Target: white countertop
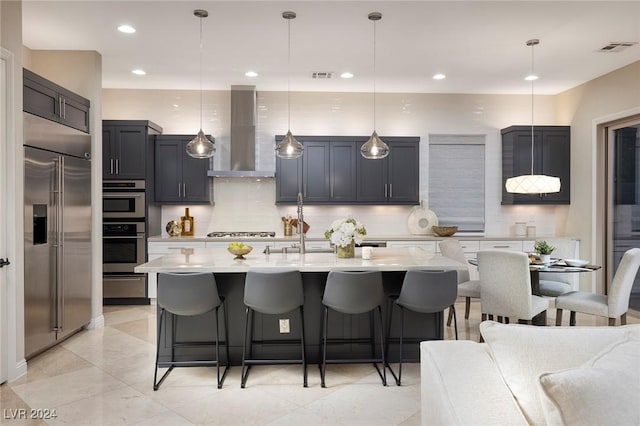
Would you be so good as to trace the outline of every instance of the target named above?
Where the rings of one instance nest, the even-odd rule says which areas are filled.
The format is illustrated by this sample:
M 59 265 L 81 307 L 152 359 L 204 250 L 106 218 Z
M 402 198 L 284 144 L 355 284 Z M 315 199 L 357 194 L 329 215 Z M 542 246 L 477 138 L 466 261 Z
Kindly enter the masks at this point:
M 432 235 L 419 235 L 407 234 L 405 235 L 369 235 L 365 237 L 365 241 L 440 241 L 449 238 L 456 239 L 461 241 L 470 240 L 476 241 L 477 240 L 492 241 L 496 240 L 503 241 L 515 241 L 557 238 L 573 238 L 571 237 L 563 237 L 541 236 L 534 237 L 512 236 L 493 236 L 461 234 L 457 234 L 451 237 L 440 237 Z M 277 242 L 290 242 L 294 243 L 300 241 L 297 235 L 290 237 L 279 236 L 273 237 L 207 237 L 206 235 L 196 236 L 182 236 L 170 237 L 166 235 L 157 235 L 148 237 L 147 242 L 209 242 L 254 241 Z M 323 236 L 309 236 L 304 239 L 307 241 L 328 241 Z
M 277 253 L 266 255 L 261 252 L 252 252 L 245 256 L 246 260 L 235 260 L 233 255 L 223 248 L 206 249 L 201 247 L 192 249 L 183 249 L 178 253 L 169 254 L 136 267 L 135 273 L 188 272 L 246 273 L 250 268 L 288 268 L 297 269 L 303 272 L 327 272 L 333 270 L 358 270 L 405 271 L 409 269 L 446 269 L 467 270 L 467 265 L 419 248 L 374 248 L 372 260 L 362 260 L 360 249 L 356 249 L 356 257 L 348 259 L 337 258 L 334 253 L 307 253 L 303 255 L 296 253 L 281 254 Z

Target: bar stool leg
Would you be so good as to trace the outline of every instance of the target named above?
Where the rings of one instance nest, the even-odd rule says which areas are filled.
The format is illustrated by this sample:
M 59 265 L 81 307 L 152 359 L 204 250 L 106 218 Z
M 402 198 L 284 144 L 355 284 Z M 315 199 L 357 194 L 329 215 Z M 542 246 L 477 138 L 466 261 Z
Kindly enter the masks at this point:
M 217 385 L 218 389 L 222 388 L 220 377 L 220 359 L 219 346 L 220 342 L 219 335 L 219 307 L 215 307 L 215 314 L 216 322 L 215 326 L 216 334 L 216 342 L 215 346 L 216 356 L 217 381 Z
M 305 333 L 304 312 L 302 304 L 299 308 L 301 320 L 301 329 L 302 353 L 303 375 L 303 386 L 308 388 L 307 374 L 306 351 L 305 337 Z
M 156 357 L 154 377 L 153 391 L 157 391 L 160 385 L 157 381 L 158 366 L 159 356 L 160 344 L 162 329 L 162 325 L 164 318 L 164 309 L 161 308 L 157 334 L 157 346 Z
M 247 367 L 245 362 L 246 356 L 246 350 L 247 338 L 250 320 L 250 318 L 252 315 L 252 311 L 248 306 L 245 310 L 245 329 L 243 345 L 242 371 L 241 376 L 241 388 L 245 388 L 247 378 L 249 373 L 250 365 Z M 250 343 L 250 348 L 252 345 L 252 340 Z M 244 371 L 246 366 L 246 372 Z
M 392 300 L 389 306 L 389 310 L 387 330 L 387 335 L 385 351 L 386 365 L 393 377 L 397 385 L 398 383 L 398 378 L 390 365 L 389 361 L 389 357 L 390 337 L 392 325 L 392 314 L 395 303 Z
M 399 353 L 399 363 L 398 376 L 396 382 L 397 386 L 401 386 L 402 365 L 403 359 L 403 341 L 404 319 L 404 307 L 400 306 L 400 335 L 399 344 L 400 348 Z
M 458 334 L 457 321 L 456 310 L 454 305 L 451 305 L 449 309 L 449 312 L 453 312 L 454 327 L 455 335 L 455 339 L 458 340 Z
M 322 345 L 322 356 L 321 379 L 321 387 L 325 388 L 326 386 L 325 382 L 326 364 L 327 342 L 328 317 L 328 307 L 325 306 L 324 309 L 323 320 Z
M 385 335 L 384 330 L 384 325 L 382 315 L 382 310 L 379 304 L 377 308 L 378 310 L 380 325 L 380 343 L 381 347 L 382 369 L 382 377 L 383 385 L 387 387 L 386 374 L 386 369 L 385 367 L 387 363 L 385 356 L 385 343 L 384 339 Z M 374 336 L 372 333 L 372 341 Z

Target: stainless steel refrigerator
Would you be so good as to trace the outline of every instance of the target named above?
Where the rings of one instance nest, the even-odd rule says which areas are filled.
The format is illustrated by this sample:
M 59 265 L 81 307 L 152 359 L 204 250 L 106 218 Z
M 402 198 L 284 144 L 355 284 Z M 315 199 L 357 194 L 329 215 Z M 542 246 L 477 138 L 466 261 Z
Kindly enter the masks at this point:
M 27 359 L 55 344 L 90 322 L 91 316 L 91 136 L 66 126 L 24 112 L 24 186 L 24 209 L 25 295 L 25 352 Z

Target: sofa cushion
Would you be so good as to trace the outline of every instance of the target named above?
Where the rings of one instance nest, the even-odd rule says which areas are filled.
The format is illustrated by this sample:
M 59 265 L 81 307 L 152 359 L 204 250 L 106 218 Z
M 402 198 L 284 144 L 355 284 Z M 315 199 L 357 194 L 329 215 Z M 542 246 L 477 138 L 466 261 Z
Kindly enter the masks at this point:
M 538 388 L 547 424 L 601 425 L 605 424 L 626 425 L 640 425 L 640 341 L 632 340 L 619 342 L 607 348 L 580 367 L 540 375 Z
M 492 356 L 506 383 L 530 424 L 545 424 L 545 419 L 537 389 L 539 374 L 563 370 L 580 366 L 613 343 L 632 338 L 640 339 L 640 325 L 633 325 L 618 327 L 537 327 L 513 324 L 507 325 L 489 321 L 480 323 L 481 333 L 488 345 Z

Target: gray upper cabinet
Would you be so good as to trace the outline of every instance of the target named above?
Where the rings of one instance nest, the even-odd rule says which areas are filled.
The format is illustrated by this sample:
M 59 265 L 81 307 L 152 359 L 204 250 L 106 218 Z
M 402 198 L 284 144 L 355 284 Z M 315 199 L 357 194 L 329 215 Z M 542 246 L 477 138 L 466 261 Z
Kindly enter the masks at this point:
M 358 172 L 357 185 L 357 198 L 359 202 L 366 204 L 419 204 L 419 137 L 384 137 L 383 140 L 390 146 L 390 153 L 386 158 L 379 160 L 368 160 L 358 154 L 357 159 L 357 168 Z M 358 143 L 358 153 L 363 143 Z
M 210 183 L 211 179 L 207 176 L 207 172 L 210 168 L 210 159 L 197 159 L 189 156 L 186 152 L 186 145 L 196 135 L 161 135 L 156 137 L 155 146 L 155 202 L 166 204 L 208 204 L 212 203 L 211 187 Z
M 535 126 L 533 134 L 534 140 L 534 174 L 542 174 L 559 177 L 561 182 L 561 189 L 559 193 L 539 194 L 513 194 L 506 192 L 504 184 L 508 178 L 531 173 L 531 126 L 512 126 L 501 130 L 502 138 L 502 166 L 503 170 L 502 189 L 502 204 L 570 204 L 570 126 Z
M 52 121 L 58 122 L 67 126 L 89 133 L 89 121 L 90 101 L 26 69 L 23 69 L 23 110 L 30 113 Z
M 162 132 L 162 128 L 153 122 L 141 120 L 103 120 L 103 180 L 128 179 L 153 179 L 154 175 L 153 170 L 154 153 L 153 148 L 153 137 Z
M 418 160 L 419 138 L 384 138 L 390 140 L 391 154 L 384 160 L 365 160 L 359 153 L 359 148 L 369 137 L 317 136 L 296 136 L 305 147 L 303 156 L 295 160 L 276 159 L 276 204 L 295 203 L 300 184 L 305 204 L 418 204 Z M 283 136 L 277 136 L 275 141 L 280 141 Z

